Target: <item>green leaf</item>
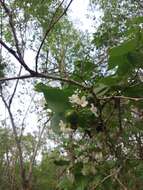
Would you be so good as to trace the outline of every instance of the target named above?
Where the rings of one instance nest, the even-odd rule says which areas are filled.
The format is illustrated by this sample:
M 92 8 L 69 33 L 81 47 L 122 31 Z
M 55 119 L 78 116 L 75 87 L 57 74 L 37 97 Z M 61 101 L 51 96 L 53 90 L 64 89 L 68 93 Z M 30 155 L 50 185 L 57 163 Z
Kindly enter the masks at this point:
M 136 56 L 132 56 L 134 51 L 135 51 L 136 46 L 136 42 L 135 40 L 131 40 L 127 42 L 126 42 L 119 46 L 115 47 L 114 48 L 110 50 L 109 55 L 108 66 L 108 70 L 115 69 L 116 74 L 119 76 L 129 75 L 135 67 L 135 61 L 132 59 Z
M 117 76 L 118 75 L 110 75 L 112 76 L 108 76 L 100 79 L 99 82 L 99 83 L 103 83 L 105 85 L 110 87 L 111 86 L 115 86 L 119 83 L 121 83 L 119 82 L 123 79 L 122 78 Z
M 69 165 L 70 161 L 66 160 L 55 160 L 54 163 L 58 166 L 64 166 Z
M 128 53 L 127 57 L 131 65 L 137 68 L 143 68 L 143 53 L 140 51 L 133 51 L 135 52 Z
M 120 56 L 126 54 L 135 50 L 136 46 L 136 44 L 137 44 L 135 39 L 125 42 L 119 46 L 112 48 L 109 52 L 110 57 L 115 56 Z
M 54 113 L 52 118 L 51 119 L 51 124 L 50 125 L 54 132 L 56 133 L 60 133 L 60 131 L 59 124 L 60 120 L 65 121 L 64 113 L 65 112 L 61 113 L 55 112 L 57 113 Z
M 126 55 L 123 55 L 119 56 L 111 56 L 109 59 L 108 65 L 108 69 L 110 70 L 116 67 L 117 65 L 118 69 L 117 67 L 118 72 L 121 72 L 118 70 L 123 70 L 125 66 L 126 67 L 131 67 L 131 66 L 128 60 Z
M 48 108 L 52 110 L 53 112 L 57 113 L 61 113 L 65 112 L 66 109 L 70 109 L 71 107 L 71 105 L 69 101 L 69 96 L 71 96 L 73 92 L 67 89 L 60 90 L 62 89 L 47 86 L 44 84 L 40 83 L 35 86 L 37 87 L 35 87 L 38 92 L 43 92 L 44 94 L 45 99 L 47 103 Z
M 127 21 L 128 26 L 130 26 L 130 24 L 139 24 L 143 23 L 143 17 L 142 16 L 138 16 L 138 17 L 133 18 Z
M 87 185 L 88 179 L 86 177 L 82 177 L 84 178 L 78 179 L 76 186 L 76 188 L 74 189 L 79 190 L 85 190 Z
M 81 176 L 83 174 L 81 172 L 83 168 L 83 163 L 81 162 L 77 162 L 72 169 L 73 173 L 74 173 L 75 177 Z
M 124 94 L 125 96 L 136 97 L 143 97 L 143 84 L 139 84 L 141 85 L 131 86 L 133 87 L 127 87 L 125 91 L 124 90 Z
M 60 183 L 58 185 L 59 188 L 63 190 L 72 190 L 73 184 L 71 180 L 66 176 L 61 180 L 60 179 Z
M 66 110 L 72 109 L 71 108 L 72 106 L 70 102 L 69 101 L 69 95 L 70 97 L 73 93 L 73 90 L 65 89 L 61 89 L 53 87 L 46 86 L 46 85 L 42 83 L 40 83 L 35 86 L 36 91 L 41 92 L 43 93 L 47 104 L 46 106 L 54 112 L 53 116 L 51 120 L 51 126 L 56 133 L 59 132 L 59 124 L 60 120 L 65 120 L 65 114 Z
M 106 93 L 109 89 L 109 87 L 107 85 L 100 83 L 98 85 L 97 84 L 93 90 L 94 92 L 98 97 L 101 96 L 105 95 Z

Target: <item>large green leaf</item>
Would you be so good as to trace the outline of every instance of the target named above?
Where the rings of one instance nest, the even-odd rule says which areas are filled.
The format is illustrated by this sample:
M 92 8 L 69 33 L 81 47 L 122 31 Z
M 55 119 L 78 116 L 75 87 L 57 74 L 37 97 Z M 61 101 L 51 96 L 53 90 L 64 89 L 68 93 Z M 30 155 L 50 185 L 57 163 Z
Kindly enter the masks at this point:
M 118 75 L 110 75 L 112 76 L 108 76 L 100 79 L 99 82 L 100 83 L 101 83 L 107 86 L 112 87 L 113 86 L 117 86 L 119 83 L 120 85 L 120 83 L 122 79 L 123 78 L 116 76 Z
M 124 95 L 132 97 L 143 97 L 143 84 L 139 84 L 141 85 L 138 85 L 126 88 L 125 92 L 124 90 Z
M 138 57 L 138 53 L 135 51 L 137 46 L 136 39 L 125 42 L 121 45 L 113 48 L 113 49 L 110 50 L 109 54 L 108 69 L 110 70 L 116 68 L 116 73 L 120 76 L 127 75 L 127 74 L 129 75 L 135 67 L 140 65 L 141 62 Z M 136 59 L 138 60 L 136 63 Z
M 43 92 L 44 94 L 45 99 L 47 103 L 48 108 L 52 110 L 53 112 L 58 113 L 62 113 L 66 111 L 66 110 L 71 108 L 71 105 L 69 101 L 69 96 L 71 96 L 73 92 L 67 89 L 63 89 L 52 87 L 46 86 L 45 84 L 41 83 L 40 83 L 36 85 L 36 90 L 39 92 Z
M 129 52 L 130 52 L 134 51 L 137 45 L 137 43 L 135 39 L 125 42 L 119 46 L 112 48 L 109 53 L 110 57 L 115 56 L 120 56 L 128 53 Z
M 71 103 L 69 101 L 69 95 L 70 97 L 73 93 L 73 91 L 68 89 L 63 89 L 52 87 L 50 87 L 42 83 L 40 83 L 36 85 L 36 91 L 41 92 L 43 93 L 47 104 L 47 107 L 53 111 L 53 116 L 51 120 L 51 126 L 55 132 L 58 132 L 59 130 L 59 124 L 60 120 L 65 120 L 65 114 L 66 110 L 72 109 L 71 108 Z
M 127 55 L 121 55 L 119 56 L 112 56 L 109 58 L 109 62 L 108 67 L 109 70 L 115 68 L 117 65 L 117 69 L 116 73 L 119 75 L 123 75 L 130 72 L 133 67 L 133 66 L 129 61 Z
M 142 50 L 138 51 L 135 51 L 127 54 L 127 56 L 128 60 L 133 67 L 139 68 L 143 68 L 143 55 Z

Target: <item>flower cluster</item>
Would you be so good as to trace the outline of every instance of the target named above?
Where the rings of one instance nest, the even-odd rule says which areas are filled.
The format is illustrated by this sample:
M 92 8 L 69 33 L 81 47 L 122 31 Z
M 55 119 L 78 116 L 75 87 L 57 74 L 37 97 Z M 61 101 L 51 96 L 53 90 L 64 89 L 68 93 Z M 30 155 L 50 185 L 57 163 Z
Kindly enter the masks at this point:
M 69 101 L 70 103 L 78 105 L 82 107 L 83 108 L 85 108 L 88 104 L 88 102 L 85 96 L 83 96 L 80 98 L 78 94 L 73 94 L 70 98 L 69 96 Z M 92 107 L 90 107 L 90 111 L 97 117 L 98 117 L 97 110 L 97 109 L 94 105 L 93 103 L 89 105 Z
M 72 104 L 76 104 L 81 106 L 82 107 L 86 107 L 88 105 L 88 101 L 87 101 L 85 96 L 82 96 L 81 98 L 77 95 L 79 94 L 73 94 L 70 98 L 69 96 L 69 100 Z

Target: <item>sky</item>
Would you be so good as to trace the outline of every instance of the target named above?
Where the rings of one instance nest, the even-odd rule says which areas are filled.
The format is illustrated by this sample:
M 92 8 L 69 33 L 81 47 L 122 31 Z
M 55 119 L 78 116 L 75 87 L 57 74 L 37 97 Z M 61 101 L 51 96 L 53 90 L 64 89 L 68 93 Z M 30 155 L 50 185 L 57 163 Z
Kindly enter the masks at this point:
M 98 10 L 98 7 L 94 12 L 90 10 L 89 9 L 89 0 L 73 0 L 72 4 L 71 4 L 69 12 L 69 16 L 72 20 L 76 26 L 78 28 L 83 31 L 87 31 L 91 33 L 93 33 L 95 30 L 95 20 L 93 23 L 93 16 L 91 19 L 90 17 L 94 15 L 96 19 L 96 28 L 98 24 L 99 26 L 100 20 L 100 18 L 102 15 L 101 11 Z
M 71 5 L 69 13 L 69 17 L 71 17 L 73 21 L 76 25 L 76 26 L 82 30 L 90 30 L 94 29 L 92 27 L 92 22 L 91 20 L 87 18 L 87 16 L 88 12 L 89 14 L 88 9 L 89 0 L 74 0 Z

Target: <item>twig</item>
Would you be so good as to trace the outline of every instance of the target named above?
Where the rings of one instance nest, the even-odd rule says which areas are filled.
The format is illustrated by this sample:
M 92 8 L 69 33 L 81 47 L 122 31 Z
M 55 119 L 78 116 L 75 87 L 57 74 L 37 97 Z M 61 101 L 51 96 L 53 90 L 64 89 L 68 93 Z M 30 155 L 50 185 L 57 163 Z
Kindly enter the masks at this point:
M 31 100 L 25 112 L 23 119 L 21 123 L 21 130 L 19 140 L 20 142 L 23 134 L 24 128 L 24 123 L 27 115 L 31 106 L 33 100 L 35 96 L 35 92 L 31 98 Z
M 10 119 L 14 135 L 15 141 L 18 151 L 19 155 L 18 154 L 19 158 L 20 168 L 20 172 L 22 184 L 23 188 L 25 185 L 25 172 L 23 160 L 22 150 L 20 142 L 18 136 L 15 123 L 14 120 L 11 110 L 4 97 L 2 92 L 2 88 L 1 91 L 1 97 L 4 104 L 8 112 Z
M 116 171 L 112 173 L 107 176 L 97 184 L 94 188 L 95 189 L 91 189 L 94 190 L 99 186 L 103 184 L 106 180 L 113 176 L 117 175 L 120 171 L 122 167 L 119 167 Z
M 121 103 L 121 99 L 119 98 L 117 99 L 115 99 L 115 103 L 116 107 L 118 110 L 118 117 L 119 127 L 119 131 L 122 132 L 123 131 L 122 124 L 122 116 Z
M 31 161 L 29 166 L 28 181 L 30 184 L 32 175 L 33 170 L 33 166 L 35 161 L 36 155 L 37 157 L 37 152 L 40 145 L 42 136 L 47 125 L 46 124 L 51 120 L 51 116 L 44 124 L 42 129 L 39 135 L 38 141 L 35 147 L 35 148 Z
M 22 62 L 24 62 L 22 55 L 20 50 L 19 43 L 17 36 L 15 26 L 14 28 L 13 16 L 10 10 L 6 5 L 4 1 L 0 0 L 1 4 L 3 7 L 5 11 L 9 18 L 9 22 L 13 35 L 13 39 L 14 37 L 15 44 L 17 51 L 18 54 L 20 59 L 21 59 Z
M 53 23 L 53 21 L 57 12 L 62 5 L 64 1 L 64 0 L 60 3 L 60 4 L 55 12 L 55 13 L 52 19 L 46 32 L 41 43 L 39 48 L 37 52 L 35 64 L 35 69 L 37 73 L 38 71 L 38 61 L 40 52 L 45 41 L 48 35 L 53 28 L 61 18 L 65 15 L 73 0 L 70 0 L 69 4 L 67 6 L 61 15 L 58 17 L 57 18 Z
M 10 54 L 16 58 L 16 59 L 25 69 L 26 70 L 30 73 L 32 74 L 33 72 L 27 65 L 27 64 L 20 59 L 16 52 L 12 49 L 4 42 L 0 39 L 0 43 Z
M 114 177 L 116 180 L 120 185 L 123 189 L 124 190 L 129 190 L 127 188 L 120 180 L 117 176 L 114 176 Z
M 122 96 L 107 96 L 109 97 L 98 98 L 101 100 L 114 99 L 124 99 L 128 100 L 139 101 L 143 100 L 143 97 L 136 97 Z
M 17 79 L 13 92 L 9 101 L 9 107 L 11 107 L 12 101 L 16 92 L 19 81 L 19 79 Z M 18 76 L 20 76 L 22 69 L 22 65 L 21 65 Z
M 136 1 L 138 5 L 143 9 L 143 4 L 139 1 L 141 0 L 135 0 L 135 3 Z

